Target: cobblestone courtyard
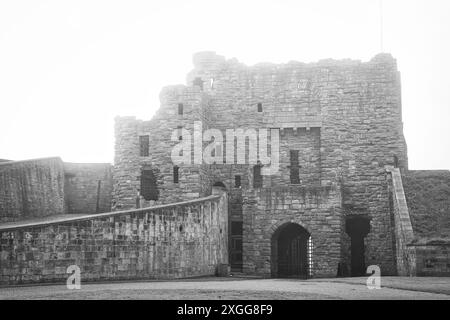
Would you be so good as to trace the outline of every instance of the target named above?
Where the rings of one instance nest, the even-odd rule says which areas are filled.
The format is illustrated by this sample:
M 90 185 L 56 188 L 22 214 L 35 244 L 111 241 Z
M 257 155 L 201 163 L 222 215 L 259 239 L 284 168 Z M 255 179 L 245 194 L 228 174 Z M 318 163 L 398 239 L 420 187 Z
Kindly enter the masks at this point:
M 366 284 L 366 277 L 355 278 L 317 279 L 308 280 L 223 278 L 208 278 L 168 281 L 98 283 L 82 284 L 81 290 L 68 290 L 65 285 L 50 285 L 28 286 L 4 287 L 0 288 L 0 299 L 140 299 L 278 299 L 409 299 L 450 299 L 450 278 L 438 278 L 424 277 L 418 278 L 396 277 L 382 277 L 381 282 L 382 289 L 367 289 Z

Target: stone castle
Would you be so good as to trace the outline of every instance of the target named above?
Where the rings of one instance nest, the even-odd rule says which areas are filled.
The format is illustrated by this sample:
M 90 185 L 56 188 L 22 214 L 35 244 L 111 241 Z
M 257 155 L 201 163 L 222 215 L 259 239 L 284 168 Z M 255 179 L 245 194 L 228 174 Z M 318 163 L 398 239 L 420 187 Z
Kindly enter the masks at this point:
M 331 61 L 308 64 L 293 62 L 281 65 L 265 64 L 247 67 L 234 60 L 227 60 L 211 52 L 194 55 L 194 70 L 187 75 L 188 86 L 172 86 L 164 88 L 160 96 L 161 107 L 151 121 L 141 121 L 127 117 L 117 118 L 113 202 L 115 208 L 133 208 L 138 190 L 142 193 L 146 205 L 192 199 L 208 195 L 213 185 L 223 185 L 229 194 L 230 208 L 230 262 L 233 269 L 246 273 L 267 276 L 280 274 L 324 275 L 335 276 L 339 268 L 357 274 L 365 274 L 364 265 L 379 264 L 383 273 L 395 274 L 395 266 L 389 195 L 389 167 L 407 171 L 406 146 L 402 130 L 400 78 L 395 61 L 391 56 L 382 54 L 366 63 L 351 60 L 339 62 Z M 215 128 L 223 131 L 234 128 L 255 129 L 265 128 L 279 130 L 279 172 L 265 177 L 259 173 L 258 164 L 215 163 L 173 166 L 170 151 L 177 142 L 171 139 L 173 131 L 179 129 L 193 130 L 195 121 L 200 121 L 203 128 Z M 226 160 L 226 144 L 219 156 Z
M 303 278 L 365 275 L 367 266 L 378 265 L 383 275 L 450 275 L 449 241 L 450 231 L 450 171 L 408 171 L 407 147 L 403 133 L 400 75 L 394 58 L 388 54 L 379 54 L 367 62 L 351 60 L 324 60 L 314 63 L 258 64 L 250 67 L 211 52 L 194 54 L 194 68 L 187 76 L 187 85 L 165 86 L 160 95 L 161 106 L 151 121 L 144 121 L 131 117 L 117 117 L 115 125 L 115 159 L 109 175 L 103 180 L 77 179 L 76 164 L 62 166 L 72 168 L 72 175 L 62 174 L 61 193 L 67 206 L 82 207 L 84 185 L 97 186 L 110 190 L 111 213 L 87 212 L 91 214 L 37 225 L 10 222 L 0 226 L 2 238 L 2 269 L 8 270 L 8 278 L 2 282 L 55 280 L 64 270 L 48 269 L 48 276 L 14 278 L 15 263 L 5 264 L 3 259 L 12 259 L 11 246 L 24 240 L 24 228 L 36 228 L 34 237 L 43 234 L 51 238 L 62 229 L 62 244 L 68 245 L 75 234 L 85 234 L 79 245 L 87 245 L 86 240 L 101 239 L 103 247 L 88 247 L 89 257 L 79 248 L 64 261 L 81 263 L 92 279 L 157 277 L 161 278 L 211 274 L 229 264 L 228 272 L 267 277 L 292 277 Z M 274 163 L 267 164 L 251 150 L 252 145 L 258 145 L 258 151 L 266 143 L 261 133 L 265 128 L 268 133 L 268 155 L 278 154 L 276 170 L 268 170 Z M 182 163 L 173 163 L 173 149 L 181 145 L 185 146 Z M 1 168 L 13 165 L 12 161 L 0 164 L 0 181 L 15 180 Z M 418 194 L 437 182 L 439 186 L 425 199 Z M 214 161 L 198 161 L 198 148 Z M 97 202 L 106 200 L 98 189 Z M 193 259 L 181 253 L 185 248 Z M 48 249 L 59 254 L 62 248 Z M 236 133 L 230 139 L 227 130 Z M 4 199 L 10 196 L 5 188 Z

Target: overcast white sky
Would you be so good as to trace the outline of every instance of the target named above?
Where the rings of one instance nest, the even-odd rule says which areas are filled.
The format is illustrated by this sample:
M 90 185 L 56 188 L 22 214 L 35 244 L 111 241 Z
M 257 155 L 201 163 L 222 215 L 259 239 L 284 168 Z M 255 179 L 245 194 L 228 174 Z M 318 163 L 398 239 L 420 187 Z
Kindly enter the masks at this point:
M 64 161 L 83 162 L 113 162 L 113 120 L 116 115 L 133 115 L 148 120 L 159 106 L 159 91 L 164 85 L 184 83 L 186 74 L 192 67 L 192 54 L 197 51 L 212 50 L 229 58 L 235 57 L 249 65 L 264 61 L 279 63 L 291 60 L 310 62 L 325 58 L 349 58 L 367 61 L 380 51 L 380 0 L 342 0 L 212 1 L 81 1 L 38 1 L 0 0 L 0 157 L 13 160 L 59 155 Z M 384 0 L 384 51 L 392 53 L 397 60 L 402 77 L 403 121 L 408 147 L 410 169 L 450 169 L 449 127 L 450 112 L 450 0 L 415 1 Z

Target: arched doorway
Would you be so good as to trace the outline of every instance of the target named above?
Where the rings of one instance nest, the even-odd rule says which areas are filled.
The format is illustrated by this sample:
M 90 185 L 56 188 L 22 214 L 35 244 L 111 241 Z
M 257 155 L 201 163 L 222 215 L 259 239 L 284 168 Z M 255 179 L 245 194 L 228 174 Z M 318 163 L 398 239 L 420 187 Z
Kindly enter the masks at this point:
M 346 219 L 346 233 L 350 236 L 351 240 L 351 276 L 362 276 L 366 274 L 365 263 L 365 248 L 364 239 L 366 235 L 370 232 L 370 221 L 368 217 L 364 216 L 351 216 Z
M 309 232 L 301 226 L 295 223 L 286 223 L 278 228 L 274 233 L 272 237 L 272 276 L 277 277 L 300 278 L 306 279 L 310 275 L 312 252 L 311 237 Z

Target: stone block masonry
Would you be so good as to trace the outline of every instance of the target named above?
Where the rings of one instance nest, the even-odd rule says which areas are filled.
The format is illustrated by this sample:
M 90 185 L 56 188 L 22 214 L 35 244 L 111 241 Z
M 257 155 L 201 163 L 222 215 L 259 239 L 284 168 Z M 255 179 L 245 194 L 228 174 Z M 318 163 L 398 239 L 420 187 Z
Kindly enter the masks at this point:
M 446 170 L 410 170 L 403 175 L 404 189 L 407 202 L 411 217 L 411 221 L 417 238 L 446 238 L 450 240 L 450 171 Z
M 63 163 L 60 158 L 45 158 L 39 159 L 20 161 L 2 162 L 0 165 L 0 222 L 14 221 L 41 217 L 60 214 L 64 214 L 64 172 Z
M 33 225 L 0 227 L 0 284 L 12 284 L 46 282 L 65 282 L 68 276 L 66 272 L 68 265 L 78 265 L 81 270 L 81 281 L 148 279 L 169 279 L 196 276 L 214 275 L 219 265 L 228 264 L 227 247 L 228 221 L 227 197 L 225 193 L 195 200 L 136 210 L 122 211 L 72 218 L 53 223 L 37 223 Z
M 90 164 L 82 163 L 69 163 L 65 162 L 64 165 L 65 184 L 64 182 L 65 204 L 65 213 L 78 213 L 82 214 L 91 213 L 102 213 L 111 211 L 112 177 L 111 164 L 95 163 Z
M 243 239 L 244 251 L 244 272 L 248 274 L 255 274 L 266 277 L 276 276 L 277 261 L 274 234 L 286 224 L 295 223 L 305 228 L 311 236 L 311 246 L 310 277 L 335 277 L 341 257 L 341 226 L 342 214 L 340 189 L 338 185 L 316 187 L 294 186 L 287 187 L 267 188 L 244 192 L 243 197 L 244 209 L 244 235 Z
M 413 243 L 409 245 L 410 250 L 415 250 L 416 254 L 416 271 L 418 276 L 450 276 L 450 171 L 446 170 L 410 170 L 403 175 L 406 200 L 411 218 L 412 226 L 414 230 L 414 239 Z
M 450 276 L 450 242 L 447 238 L 446 240 L 431 240 L 426 242 L 420 243 L 416 243 L 411 245 L 411 249 L 415 250 L 416 254 L 417 276 Z
M 111 211 L 112 178 L 111 165 L 98 163 L 65 163 L 58 157 L 34 159 L 19 161 L 5 161 L 0 163 L 0 222 L 18 221 L 62 214 L 66 213 L 91 214 Z

